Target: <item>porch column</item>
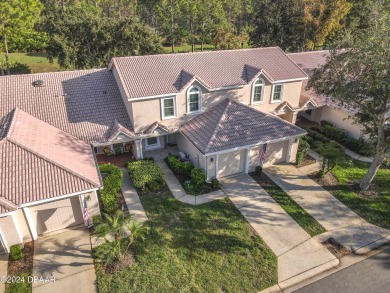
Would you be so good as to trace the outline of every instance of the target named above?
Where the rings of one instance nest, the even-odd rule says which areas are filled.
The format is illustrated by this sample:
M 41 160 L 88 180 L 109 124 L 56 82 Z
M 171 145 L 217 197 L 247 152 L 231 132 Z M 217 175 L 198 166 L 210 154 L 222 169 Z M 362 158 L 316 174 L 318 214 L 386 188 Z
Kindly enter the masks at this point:
M 216 154 L 215 165 L 215 178 L 218 178 L 218 160 L 219 156 L 220 155 Z
M 24 207 L 23 210 L 25 216 L 27 221 L 30 232 L 34 241 L 35 240 L 38 238 L 37 232 L 32 216 L 31 212 L 29 208 L 30 207 Z
M 286 156 L 286 160 L 284 160 L 288 163 L 290 163 L 291 159 L 292 144 L 293 144 L 294 139 L 289 139 L 288 143 L 288 147 Z
M 141 140 L 137 140 L 135 141 L 137 153 L 136 156 L 137 159 L 141 159 L 143 158 L 142 147 L 142 140 L 140 139 Z
M 16 219 L 16 213 L 11 215 L 16 231 L 18 235 L 19 240 L 22 245 L 23 246 L 24 246 L 23 242 L 23 238 L 21 233 L 19 227 L 18 223 Z
M 244 171 L 247 175 L 249 172 L 249 162 L 250 148 L 249 148 L 245 150 L 245 155 L 246 153 L 245 160 L 245 167 Z
M 292 114 L 292 119 L 291 123 L 295 125 L 296 123 L 297 118 L 298 114 L 299 113 L 295 112 Z

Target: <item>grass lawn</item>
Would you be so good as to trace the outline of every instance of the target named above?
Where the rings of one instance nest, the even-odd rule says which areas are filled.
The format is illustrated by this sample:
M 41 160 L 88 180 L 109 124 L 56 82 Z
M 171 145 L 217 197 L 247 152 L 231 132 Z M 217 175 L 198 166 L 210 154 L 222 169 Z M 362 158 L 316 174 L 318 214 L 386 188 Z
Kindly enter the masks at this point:
M 326 232 L 326 229 L 322 226 L 309 214 L 299 205 L 284 191 L 269 178 L 263 173 L 260 176 L 255 173 L 250 173 L 250 176 L 262 186 L 267 192 L 288 214 L 312 237 L 320 234 Z
M 98 292 L 257 292 L 277 283 L 277 258 L 273 253 L 253 231 L 240 213 L 228 199 L 221 200 L 195 207 L 177 201 L 168 190 L 158 195 L 142 195 L 141 200 L 149 218 L 148 224 L 152 229 L 145 241 L 136 243 L 133 248 L 137 261 L 123 271 L 112 274 L 105 274 L 97 264 Z
M 338 166 L 333 169 L 332 174 L 339 180 L 339 185 L 332 188 L 328 188 L 338 199 L 366 220 L 371 223 L 385 228 L 390 229 L 390 169 L 380 169 L 375 178 L 371 187 L 373 190 L 377 191 L 377 194 L 369 196 L 354 192 L 352 186 L 358 183 L 368 170 L 369 164 L 358 161 L 353 161 L 353 166 Z
M 26 64 L 31 68 L 33 74 L 34 73 L 51 72 L 55 71 L 59 71 L 60 68 L 59 65 L 55 62 L 52 64 L 49 63 L 49 61 L 46 57 L 46 53 L 42 52 L 37 52 L 39 53 L 10 53 L 9 56 L 11 61 L 15 61 L 20 62 Z M 5 58 L 4 54 L 0 56 L 0 60 L 5 60 Z

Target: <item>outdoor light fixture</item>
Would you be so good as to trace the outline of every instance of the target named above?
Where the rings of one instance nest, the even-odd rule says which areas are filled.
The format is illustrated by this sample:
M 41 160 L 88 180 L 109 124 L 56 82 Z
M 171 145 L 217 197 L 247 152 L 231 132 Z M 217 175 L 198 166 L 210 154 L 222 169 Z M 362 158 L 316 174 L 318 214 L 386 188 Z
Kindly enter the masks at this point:
M 214 160 L 214 158 L 212 158 L 211 157 L 210 162 L 213 162 Z

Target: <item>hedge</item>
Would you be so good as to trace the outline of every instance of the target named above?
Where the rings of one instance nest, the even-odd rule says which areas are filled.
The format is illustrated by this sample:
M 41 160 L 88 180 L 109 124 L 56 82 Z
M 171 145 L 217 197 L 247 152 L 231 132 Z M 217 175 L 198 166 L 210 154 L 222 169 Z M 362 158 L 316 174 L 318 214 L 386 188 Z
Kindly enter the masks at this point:
M 165 157 L 165 161 L 175 175 L 186 175 L 184 176 L 189 177 L 191 176 L 191 172 L 194 168 L 193 164 L 189 161 L 182 162 L 175 156 L 171 154 L 170 153 L 166 159 Z
M 12 261 L 19 261 L 23 259 L 23 254 L 22 249 L 20 244 L 15 244 L 17 245 L 12 245 L 10 248 L 10 257 Z
M 297 165 L 301 164 L 304 158 L 307 154 L 310 148 L 310 144 L 307 142 L 306 137 L 306 135 L 299 140 L 298 148 L 296 156 L 296 163 Z
M 130 177 L 134 186 L 138 189 L 144 192 L 147 191 L 156 191 L 162 188 L 165 184 L 163 173 L 160 167 L 157 163 L 152 160 L 137 160 L 139 161 L 130 162 L 128 165 L 128 169 Z
M 99 195 L 103 206 L 101 210 L 105 213 L 112 214 L 118 209 L 118 204 L 117 195 L 122 185 L 123 175 L 122 171 L 117 166 L 110 164 L 100 164 L 99 167 L 101 173 L 105 173 L 108 175 L 103 178 L 103 189 L 99 190 Z

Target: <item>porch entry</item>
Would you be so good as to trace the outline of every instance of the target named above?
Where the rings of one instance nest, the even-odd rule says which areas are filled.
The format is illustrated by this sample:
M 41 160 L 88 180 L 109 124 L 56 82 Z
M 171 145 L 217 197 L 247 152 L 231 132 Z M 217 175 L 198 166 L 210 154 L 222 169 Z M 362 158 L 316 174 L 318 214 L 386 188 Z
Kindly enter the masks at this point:
M 245 164 L 246 150 L 244 149 L 242 150 L 236 151 L 218 155 L 218 176 L 216 177 L 223 177 L 240 173 L 244 173 Z

